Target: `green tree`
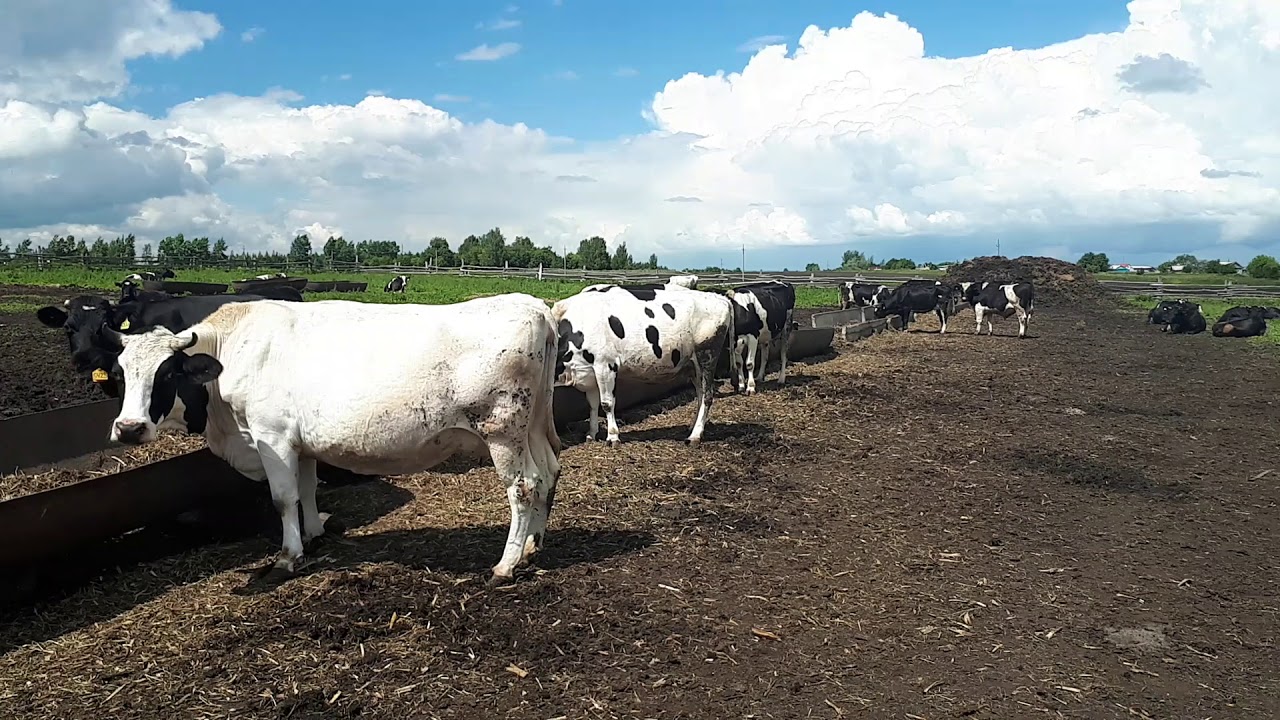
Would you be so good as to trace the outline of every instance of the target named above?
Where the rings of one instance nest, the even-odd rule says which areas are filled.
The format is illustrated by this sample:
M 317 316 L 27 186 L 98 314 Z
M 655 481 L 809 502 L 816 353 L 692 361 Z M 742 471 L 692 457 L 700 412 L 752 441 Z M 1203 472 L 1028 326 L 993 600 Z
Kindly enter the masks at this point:
M 659 269 L 659 263 L 656 254 L 651 254 L 647 263 L 646 264 L 647 269 L 654 270 Z
M 1183 268 L 1182 272 L 1193 273 L 1201 273 L 1205 272 L 1205 263 L 1194 256 L 1189 254 L 1181 254 L 1171 260 L 1160 264 L 1157 268 L 1162 272 L 1171 272 L 1173 267 L 1180 266 Z
M 858 270 L 865 270 L 871 268 L 874 264 L 874 259 L 869 256 L 865 256 L 861 251 L 849 250 L 844 252 L 842 259 L 841 269 Z
M 817 263 L 811 263 L 806 263 L 805 271 L 810 272 L 820 272 L 820 265 Z
M 618 270 L 622 270 L 631 269 L 635 263 L 624 242 L 618 244 L 610 262 L 611 269 Z
M 1252 277 L 1262 279 L 1280 279 L 1280 263 L 1273 256 L 1263 255 L 1258 255 L 1250 261 L 1247 267 L 1248 274 Z
M 8 261 L 11 256 L 10 248 L 6 243 L 0 242 L 0 261 Z
M 308 235 L 304 233 L 296 236 L 292 242 L 287 256 L 289 261 L 301 263 L 309 261 L 313 253 L 312 247 Z
M 610 257 L 605 240 L 597 235 L 580 242 L 579 248 L 575 254 L 577 266 L 587 270 L 610 270 Z
M 536 266 L 535 257 L 537 253 L 537 249 L 530 238 L 523 236 L 517 236 L 505 250 L 505 259 L 510 266 L 524 268 Z
M 89 254 L 96 258 L 106 258 L 110 256 L 110 247 L 107 241 L 103 238 L 100 235 L 89 248 Z
M 457 265 L 457 259 L 446 238 L 436 236 L 430 240 L 426 252 L 427 257 L 437 267 L 452 267 Z
M 1106 272 L 1110 267 L 1110 261 L 1107 255 L 1103 253 L 1086 252 L 1080 258 L 1077 263 L 1081 268 L 1089 272 L 1097 273 Z
M 890 260 L 883 265 L 884 269 L 889 270 L 913 270 L 917 268 L 916 264 L 913 260 L 905 258 L 895 258 Z
M 214 242 L 210 251 L 211 259 L 221 262 L 225 262 L 228 258 L 228 245 L 224 238 L 221 237 Z
M 145 243 L 140 258 L 143 263 L 150 263 L 153 256 L 151 243 Z
M 1235 274 L 1237 271 L 1234 265 L 1229 261 L 1222 261 L 1215 259 L 1205 261 L 1203 266 L 1200 271 L 1207 274 L 1215 274 L 1228 275 Z

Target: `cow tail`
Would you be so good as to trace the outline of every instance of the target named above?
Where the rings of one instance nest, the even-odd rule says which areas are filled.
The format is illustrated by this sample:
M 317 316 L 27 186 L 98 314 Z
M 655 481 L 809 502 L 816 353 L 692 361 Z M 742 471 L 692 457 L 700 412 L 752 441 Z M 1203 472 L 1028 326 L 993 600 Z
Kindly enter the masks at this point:
M 542 417 L 547 439 L 556 455 L 558 456 L 562 448 L 561 442 L 555 426 L 554 408 L 554 395 L 557 372 L 557 364 L 559 339 L 555 321 L 549 310 L 544 316 L 546 320 L 543 354 L 543 406 L 540 410 Z

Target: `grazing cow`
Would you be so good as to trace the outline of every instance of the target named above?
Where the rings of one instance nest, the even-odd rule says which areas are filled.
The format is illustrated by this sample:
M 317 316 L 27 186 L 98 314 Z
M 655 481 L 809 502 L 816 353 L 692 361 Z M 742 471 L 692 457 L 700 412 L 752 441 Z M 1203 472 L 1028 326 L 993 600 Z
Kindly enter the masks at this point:
M 840 295 L 840 309 L 844 310 L 853 307 L 877 307 L 883 304 L 888 298 L 891 292 L 887 286 L 857 283 L 850 281 L 843 281 L 838 287 Z
M 423 472 L 458 452 L 485 446 L 506 489 L 511 511 L 509 535 L 489 582 L 511 579 L 515 567 L 541 548 L 558 478 L 560 443 L 554 425 L 552 402 L 557 338 L 550 311 L 542 301 L 524 294 L 506 294 L 447 305 L 376 305 L 340 300 L 300 303 L 270 301 L 225 305 L 180 334 L 159 327 L 135 336 L 106 331 L 120 351 L 114 374 L 126 386 L 121 408 L 110 429 L 110 440 L 131 444 L 153 442 L 158 428 L 190 426 L 184 404 L 193 389 L 207 394 L 203 433 L 210 449 L 245 476 L 267 481 L 283 527 L 282 547 L 273 568 L 290 574 L 304 557 L 304 544 L 324 534 L 315 498 L 317 461 L 362 474 L 391 475 Z M 384 352 L 389 342 L 400 351 Z
M 680 287 L 688 289 L 696 289 L 700 279 L 698 275 L 691 275 L 676 275 L 669 278 L 667 285 L 676 287 Z
M 1237 306 L 1227 310 L 1212 327 L 1211 332 L 1214 337 L 1251 337 L 1265 335 L 1268 329 L 1266 320 L 1280 318 L 1280 309 L 1260 306 Z
M 1019 326 L 1018 338 L 1024 338 L 1034 311 L 1034 285 L 1029 282 L 1019 282 L 1004 284 L 983 282 L 970 284 L 963 289 L 964 299 L 974 310 L 976 321 L 975 334 L 981 334 L 983 320 L 987 321 L 988 335 L 993 335 L 993 319 L 997 317 L 1006 319 L 1012 315 L 1017 314 Z
M 404 293 L 407 288 L 409 280 L 408 275 L 398 275 L 390 280 L 384 287 L 384 292 L 393 292 Z
M 950 286 L 939 281 L 922 279 L 906 281 L 890 292 L 885 300 L 875 310 L 875 317 L 882 318 L 897 315 L 900 319 L 901 330 L 905 331 L 917 313 L 933 311 L 938 317 L 940 324 L 940 333 L 945 333 L 948 320 L 955 310 L 955 290 Z
M 764 281 L 735 287 L 728 293 L 733 301 L 735 343 L 730 367 L 735 388 L 744 389 L 747 395 L 755 394 L 757 382 L 763 382 L 770 353 L 770 346 L 775 339 L 781 339 L 779 386 L 785 384 L 787 360 L 792 334 L 797 325 L 793 321 L 795 302 L 794 286 L 778 281 Z M 757 376 L 757 354 L 759 371 Z
M 557 384 L 575 387 L 585 393 L 590 407 L 588 440 L 595 440 L 599 427 L 598 412 L 603 407 L 607 420 L 607 440 L 611 446 L 621 442 L 615 415 L 615 385 L 619 378 L 657 384 L 692 375 L 699 409 L 687 442 L 697 444 L 701 439 L 715 392 L 715 376 L 720 355 L 733 347 L 733 303 L 721 294 L 654 284 L 622 286 L 605 284 L 588 287 L 578 294 L 555 303 L 551 311 L 557 325 L 559 340 L 556 372 Z
M 117 350 L 104 333 L 109 330 L 136 332 L 156 326 L 162 326 L 173 332 L 179 332 L 200 321 L 225 304 L 265 300 L 261 295 L 221 295 L 217 296 L 195 296 L 148 301 L 132 301 L 114 305 L 108 300 L 91 296 L 80 296 L 65 301 L 61 307 L 49 306 L 39 308 L 36 313 L 40 322 L 48 327 L 63 330 L 67 335 L 73 367 L 79 372 L 90 377 L 108 397 L 119 397 L 119 387 L 109 372 L 116 362 Z

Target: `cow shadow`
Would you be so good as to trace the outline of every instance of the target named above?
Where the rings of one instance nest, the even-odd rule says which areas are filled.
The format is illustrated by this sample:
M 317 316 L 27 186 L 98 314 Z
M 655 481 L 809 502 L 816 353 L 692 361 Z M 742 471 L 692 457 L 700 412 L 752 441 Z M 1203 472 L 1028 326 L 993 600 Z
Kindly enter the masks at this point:
M 280 543 L 280 521 L 265 483 L 245 482 L 245 489 L 224 500 L 208 503 L 196 510 L 162 520 L 122 536 L 88 544 L 24 568 L 5 569 L 7 583 L 0 583 L 0 655 L 21 644 L 45 640 L 112 618 L 180 586 L 198 581 L 263 556 L 267 543 Z M 320 484 L 316 499 L 322 511 L 332 513 L 338 525 L 350 528 L 368 525 L 411 501 L 413 494 L 382 479 L 366 477 L 345 477 L 337 485 Z M 149 577 L 140 577 L 143 567 L 153 566 Z M 92 603 L 79 595 L 96 594 Z
M 311 562 L 291 575 L 280 577 L 263 576 L 260 568 L 247 568 L 239 571 L 246 576 L 243 584 L 230 591 L 239 596 L 261 595 L 303 576 L 337 570 L 351 570 L 368 563 L 388 562 L 407 568 L 456 575 L 458 581 L 483 585 L 502 551 L 508 532 L 507 525 L 486 525 L 457 528 L 422 528 L 395 530 L 356 537 L 324 538 L 311 551 Z M 573 526 L 557 528 L 554 514 L 546 534 L 544 547 L 524 566 L 516 569 L 515 582 L 532 573 L 565 569 L 576 565 L 600 562 L 638 552 L 655 544 L 658 538 L 650 532 L 614 529 L 592 529 Z
M 766 435 L 774 433 L 771 427 L 756 423 L 742 422 L 716 422 L 714 412 L 705 426 L 702 439 L 703 443 L 713 442 L 736 441 Z M 684 443 L 690 431 L 692 425 L 681 423 L 676 425 L 628 431 L 620 427 L 620 441 L 626 443 L 664 441 Z
M 1107 462 L 1067 453 L 1023 449 L 1013 453 L 1006 464 L 1017 472 L 1034 472 L 1058 477 L 1070 484 L 1082 488 L 1114 493 L 1142 495 L 1173 501 L 1184 499 L 1191 489 L 1176 482 L 1164 483 L 1153 480 L 1142 469 L 1115 461 Z

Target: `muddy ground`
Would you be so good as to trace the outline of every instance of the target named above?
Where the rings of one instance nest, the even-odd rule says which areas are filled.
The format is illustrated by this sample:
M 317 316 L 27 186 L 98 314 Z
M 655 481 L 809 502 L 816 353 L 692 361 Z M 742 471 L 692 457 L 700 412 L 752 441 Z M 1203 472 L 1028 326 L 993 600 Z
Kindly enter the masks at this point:
M 74 374 L 70 365 L 68 344 L 64 332 L 47 328 L 36 319 L 34 308 L 43 305 L 61 305 L 63 300 L 78 294 L 106 294 L 99 291 L 30 286 L 0 285 L 0 418 L 4 418 L 102 399 L 101 393 L 94 389 L 91 382 Z
M 574 444 L 563 453 L 564 470 L 545 555 L 508 590 L 484 591 L 479 578 L 499 555 L 509 513 L 491 469 L 431 473 L 324 490 L 320 506 L 351 526 L 345 537 L 325 540 L 312 573 L 271 589 L 252 583 L 248 574 L 276 550 L 273 537 L 226 543 L 114 571 L 65 599 L 0 618 L 0 716 L 7 718 L 284 717 L 455 718 L 1263 718 L 1280 716 L 1280 653 L 1277 649 L 1277 439 L 1273 427 L 1280 376 L 1275 355 L 1214 338 L 1167 336 L 1114 309 L 1040 307 L 1031 338 L 971 336 L 972 314 L 963 313 L 946 337 L 926 332 L 876 335 L 826 362 L 794 365 L 785 389 L 768 382 L 761 396 L 717 399 L 704 446 L 683 446 L 693 411 L 687 397 L 622 415 L 622 447 Z

